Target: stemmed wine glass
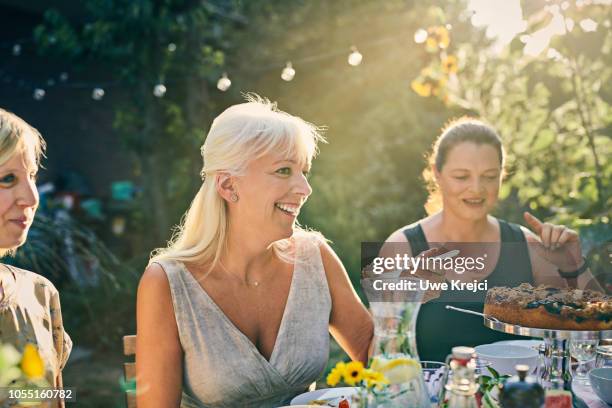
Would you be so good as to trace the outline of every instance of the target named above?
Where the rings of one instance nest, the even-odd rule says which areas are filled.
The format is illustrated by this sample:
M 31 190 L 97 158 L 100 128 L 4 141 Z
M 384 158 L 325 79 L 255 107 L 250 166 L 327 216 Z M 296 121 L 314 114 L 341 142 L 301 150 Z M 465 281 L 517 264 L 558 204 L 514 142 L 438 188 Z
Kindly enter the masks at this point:
M 596 351 L 599 341 L 600 340 L 595 339 L 593 340 L 570 340 L 570 350 L 571 356 L 575 358 L 578 362 L 578 366 L 575 373 L 575 380 L 584 384 L 589 385 L 587 373 L 586 362 L 594 359 L 596 355 Z

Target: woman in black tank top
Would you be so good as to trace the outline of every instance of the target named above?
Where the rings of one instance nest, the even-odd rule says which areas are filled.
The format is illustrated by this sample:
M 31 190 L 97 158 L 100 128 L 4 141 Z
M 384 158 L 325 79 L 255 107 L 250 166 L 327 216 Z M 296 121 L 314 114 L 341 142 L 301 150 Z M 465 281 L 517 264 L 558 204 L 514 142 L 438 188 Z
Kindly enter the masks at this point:
M 424 172 L 431 193 L 426 208 L 430 216 L 396 231 L 388 238 L 387 243 L 402 243 L 412 257 L 427 251 L 423 256 L 432 256 L 436 250 L 429 247 L 438 247 L 443 243 L 487 243 L 482 245 L 497 254 L 485 269 L 489 272 L 478 278 L 479 283 L 486 280 L 489 288 L 496 286 L 517 286 L 523 283 L 540 284 L 544 283 L 564 287 L 568 283 L 559 274 L 585 269 L 577 233 L 565 227 L 541 222 L 529 213 L 525 213 L 525 220 L 533 232 L 489 215 L 497 201 L 503 172 L 504 152 L 500 138 L 494 130 L 483 122 L 469 118 L 461 118 L 446 127 L 434 145 L 428 169 Z M 422 305 L 417 322 L 417 344 L 421 360 L 443 360 L 454 345 L 472 346 L 519 337 L 493 331 L 483 326 L 482 318 L 446 309 L 446 304 L 482 312 L 486 291 L 482 290 L 475 293 L 447 290 L 438 292 L 429 291 L 427 298 L 437 298 Z M 588 270 L 578 278 L 578 286 L 599 289 L 598 285 Z M 391 256 L 397 247 L 385 244 L 380 255 Z M 426 279 L 433 274 L 427 270 L 417 274 Z M 446 280 L 453 276 L 446 272 Z

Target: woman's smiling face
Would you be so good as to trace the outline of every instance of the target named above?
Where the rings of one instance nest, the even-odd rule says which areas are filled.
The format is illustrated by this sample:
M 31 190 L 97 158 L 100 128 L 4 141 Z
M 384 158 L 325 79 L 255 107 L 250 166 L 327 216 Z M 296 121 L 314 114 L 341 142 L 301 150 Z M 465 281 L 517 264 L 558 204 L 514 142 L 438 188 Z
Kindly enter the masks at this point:
M 461 218 L 473 220 L 482 219 L 493 209 L 497 201 L 501 182 L 501 160 L 498 153 L 494 147 L 488 144 L 478 144 L 471 142 L 462 142 L 451 148 L 441 171 L 436 171 L 436 177 L 442 196 L 445 211 L 450 211 Z
M 0 249 L 6 250 L 16 248 L 24 243 L 33 220 L 39 202 L 39 198 L 35 183 L 37 168 L 33 155 L 17 151 L 11 158 L 0 166 Z
M 302 206 L 312 192 L 307 176 L 310 169 L 310 163 L 303 164 L 295 157 L 288 157 L 273 153 L 268 153 L 250 163 L 244 175 L 235 178 L 235 191 L 239 198 L 238 202 L 230 203 L 230 222 L 239 225 L 247 225 L 250 229 L 254 229 L 260 237 L 270 243 L 291 237 L 296 219 Z

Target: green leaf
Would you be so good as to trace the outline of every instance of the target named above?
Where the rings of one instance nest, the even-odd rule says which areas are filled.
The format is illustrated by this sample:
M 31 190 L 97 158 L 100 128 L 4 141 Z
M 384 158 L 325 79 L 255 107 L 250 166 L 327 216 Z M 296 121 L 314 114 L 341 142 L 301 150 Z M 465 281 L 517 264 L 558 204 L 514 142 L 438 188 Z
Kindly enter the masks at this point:
M 492 367 L 493 366 L 488 366 L 487 368 L 490 373 L 492 374 L 493 378 L 498 379 L 500 378 L 500 376 L 499 372 Z

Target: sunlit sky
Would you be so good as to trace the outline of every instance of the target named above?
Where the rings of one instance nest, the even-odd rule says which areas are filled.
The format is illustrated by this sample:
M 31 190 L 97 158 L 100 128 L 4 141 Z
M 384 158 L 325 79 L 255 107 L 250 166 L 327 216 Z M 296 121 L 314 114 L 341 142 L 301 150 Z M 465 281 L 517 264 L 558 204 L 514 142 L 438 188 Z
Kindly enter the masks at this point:
M 496 40 L 496 48 L 500 49 L 507 44 L 518 34 L 524 31 L 527 27 L 527 22 L 523 19 L 520 0 L 469 0 L 468 9 L 472 11 L 471 23 L 477 27 L 485 27 L 487 36 Z M 544 27 L 528 35 L 522 35 L 521 40 L 525 45 L 524 54 L 535 56 L 548 48 L 551 37 L 573 31 L 576 24 L 584 31 L 596 31 L 597 23 L 589 18 L 576 23 L 569 19 L 565 20 L 559 11 L 569 6 L 569 2 L 565 1 L 558 4 L 552 4 L 547 7 L 552 16 L 550 23 Z M 548 56 L 554 58 L 558 53 L 554 50 L 548 50 Z M 612 4 L 611 0 L 598 0 L 599 4 Z
M 522 12 L 519 0 L 470 0 L 468 4 L 468 9 L 473 11 L 474 13 L 471 19 L 472 24 L 477 27 L 486 27 L 486 33 L 489 38 L 496 38 L 502 44 L 506 44 L 510 42 L 516 34 L 525 30 L 527 22 L 523 20 Z

